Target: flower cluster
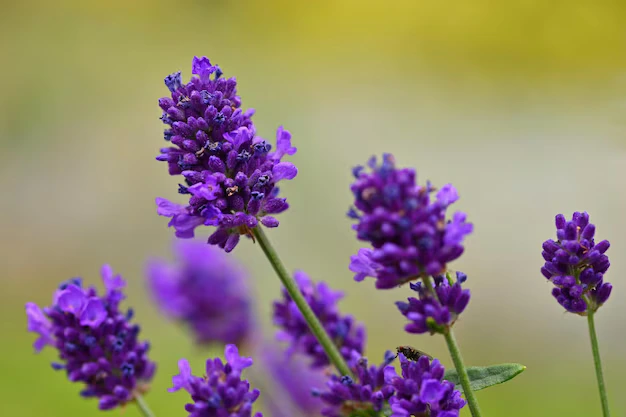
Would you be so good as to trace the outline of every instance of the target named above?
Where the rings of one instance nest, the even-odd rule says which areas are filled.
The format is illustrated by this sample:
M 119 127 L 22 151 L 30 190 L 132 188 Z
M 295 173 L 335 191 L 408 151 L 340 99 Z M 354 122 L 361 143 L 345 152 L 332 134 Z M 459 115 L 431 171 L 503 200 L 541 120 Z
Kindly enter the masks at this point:
M 308 276 L 302 271 L 298 271 L 293 275 L 302 294 L 330 337 L 335 343 L 343 357 L 347 359 L 351 358 L 353 352 L 362 353 L 366 335 L 365 328 L 360 324 L 356 323 L 353 317 L 349 315 L 341 315 L 336 304 L 343 297 L 343 293 L 333 290 L 324 282 L 314 284 Z M 297 352 L 303 353 L 313 358 L 312 367 L 323 367 L 329 364 L 328 358 L 323 348 L 311 331 L 301 312 L 284 288 L 282 300 L 274 302 L 273 321 L 281 330 L 278 334 L 279 340 L 290 342 L 289 354 Z
M 596 244 L 594 240 L 595 226 L 589 222 L 589 215 L 585 213 L 575 212 L 569 222 L 562 214 L 556 215 L 557 240 L 548 240 L 544 242 L 542 255 L 545 263 L 541 270 L 542 274 L 555 285 L 552 294 L 567 311 L 583 315 L 590 311 L 595 311 L 609 298 L 612 288 L 611 284 L 604 281 L 604 275 L 610 265 L 608 257 L 605 253 L 611 245 L 606 239 Z
M 185 405 L 185 410 L 189 413 L 189 417 L 248 417 L 252 416 L 252 406 L 261 393 L 256 388 L 251 391 L 249 381 L 241 379 L 242 371 L 253 364 L 252 358 L 240 357 L 236 345 L 227 345 L 224 352 L 226 363 L 223 363 L 220 358 L 206 360 L 205 377 L 192 376 L 190 365 L 186 359 L 181 359 L 178 364 L 180 373 L 172 378 L 173 387 L 167 391 L 174 392 L 183 389 L 189 393 L 193 401 Z M 254 417 L 262 417 L 262 413 L 255 413 Z
M 189 195 L 188 205 L 180 205 L 161 198 L 156 199 L 158 214 L 171 218 L 169 225 L 175 228 L 177 236 L 183 238 L 193 237 L 195 228 L 201 225 L 217 226 L 217 230 L 209 237 L 209 243 L 217 245 L 229 252 L 236 246 L 241 234 L 251 236 L 259 221 L 266 227 L 278 227 L 278 220 L 272 216 L 289 208 L 286 200 L 278 197 L 277 183 L 284 179 L 293 179 L 297 174 L 297 169 L 291 162 L 281 162 L 283 155 L 294 155 L 297 149 L 291 146 L 291 134 L 280 126 L 277 132 L 276 151 L 271 151 L 273 146 L 257 135 L 251 119 L 254 110 L 242 111 L 240 98 L 236 94 L 236 79 L 221 79 L 222 71 L 205 57 L 194 57 L 192 64 L 192 73 L 197 75 L 184 85 L 179 71 L 165 78 L 165 82 L 171 93 L 170 97 L 160 98 L 159 105 L 163 111 L 161 119 L 169 126 L 165 131 L 164 137 L 174 146 L 163 148 L 157 160 L 168 162 L 170 175 L 183 175 L 185 184 L 179 184 L 179 193 Z
M 119 302 L 125 298 L 122 290 L 126 284 L 119 275 L 114 275 L 110 266 L 106 265 L 102 267 L 102 277 L 106 291 L 105 296 L 99 296 L 95 288 L 83 288 L 81 278 L 75 278 L 61 285 L 54 295 L 53 304 L 43 309 L 33 303 L 26 303 L 26 312 L 28 320 L 28 330 L 40 334 L 33 347 L 38 351 L 48 344 L 58 350 L 62 363 L 52 363 L 53 369 L 65 370 L 70 381 L 83 383 L 85 387 L 81 394 L 85 397 L 97 397 L 99 401 L 99 408 L 103 410 L 110 409 L 133 400 L 135 394 L 144 392 L 155 371 L 155 364 L 148 359 L 149 343 L 137 341 L 140 326 L 129 323 L 134 313 L 130 309 L 125 313 L 119 310 Z
M 167 316 L 185 323 L 191 328 L 197 342 L 201 344 L 216 342 L 242 344 L 249 335 L 253 324 L 251 298 L 246 284 L 247 276 L 241 267 L 220 250 L 194 240 L 177 241 L 174 247 L 177 263 L 170 263 L 163 260 L 153 260 L 148 264 L 146 275 L 151 292 L 160 308 Z
M 397 375 L 395 368 L 390 365 L 396 356 L 388 350 L 381 366 L 368 366 L 367 359 L 362 357 L 352 362 L 356 380 L 348 376 L 341 377 L 333 375 L 323 391 L 315 390 L 314 394 L 320 397 L 328 406 L 322 410 L 322 415 L 329 417 L 345 417 L 355 415 L 379 415 L 374 413 L 382 412 L 392 417 L 403 417 L 427 415 L 431 417 L 458 417 L 460 409 L 466 405 L 459 391 L 455 390 L 453 383 L 443 380 L 445 369 L 437 359 L 432 360 L 425 355 L 414 361 L 408 360 L 401 352 L 399 355 L 402 371 L 401 375 Z
M 370 242 L 373 250 L 362 250 L 351 258 L 350 269 L 356 273 L 355 278 L 358 282 L 367 276 L 376 277 L 376 287 L 382 289 L 392 288 L 417 278 L 422 274 L 437 275 L 445 272 L 447 263 L 458 258 L 464 252 L 463 241 L 465 236 L 472 232 L 472 224 L 466 222 L 466 215 L 461 212 L 455 212 L 451 220 L 446 220 L 446 209 L 459 198 L 456 189 L 450 184 L 446 185 L 437 192 L 434 201 L 430 195 L 437 190 L 429 183 L 424 186 L 417 185 L 415 171 L 411 169 L 396 169 L 393 156 L 385 153 L 381 164 L 377 165 L 375 156 L 371 158 L 368 165 L 372 172 L 367 172 L 362 166 L 358 166 L 352 171 L 356 179 L 351 188 L 355 198 L 355 208 L 351 208 L 347 215 L 359 222 L 354 227 L 358 239 Z
M 390 351 L 386 351 L 383 363 L 379 366 L 368 366 L 367 359 L 355 353 L 351 363 L 356 380 L 348 376 L 342 376 L 332 375 L 324 391 L 314 390 L 314 395 L 319 396 L 327 405 L 322 411 L 322 415 L 328 417 L 345 417 L 350 416 L 354 413 L 364 413 L 359 415 L 370 415 L 368 411 L 379 412 L 394 393 L 394 388 L 385 382 L 385 368 L 395 359 L 395 355 Z
M 408 302 L 397 302 L 396 305 L 403 315 L 407 317 L 411 322 L 404 327 L 406 331 L 412 333 L 443 333 L 452 325 L 467 306 L 470 298 L 470 293 L 468 289 L 463 290 L 461 284 L 468 278 L 463 272 L 457 272 L 455 283 L 449 274 L 434 277 L 434 295 L 420 282 L 410 285 L 411 289 L 418 293 L 418 298 L 412 297 L 408 298 Z
M 454 389 L 454 384 L 443 379 L 445 369 L 437 359 L 431 360 L 425 356 L 420 357 L 417 361 L 409 361 L 403 354 L 399 354 L 401 366 L 401 376 L 397 375 L 395 369 L 390 366 L 385 368 L 384 376 L 385 382 L 395 390 L 395 394 L 388 400 L 392 412 L 390 417 L 401 417 L 427 415 L 431 417 L 458 417 L 461 408 L 466 404 L 462 398 L 460 392 Z

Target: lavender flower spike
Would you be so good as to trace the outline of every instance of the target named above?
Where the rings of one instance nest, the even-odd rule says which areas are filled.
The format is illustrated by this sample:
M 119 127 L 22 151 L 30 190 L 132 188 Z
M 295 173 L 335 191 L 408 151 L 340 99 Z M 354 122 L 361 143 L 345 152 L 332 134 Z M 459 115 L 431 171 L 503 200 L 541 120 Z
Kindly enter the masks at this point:
M 54 294 L 52 306 L 42 309 L 34 303 L 27 303 L 28 330 L 38 333 L 40 337 L 34 345 L 37 352 L 47 345 L 58 349 L 61 362 L 52 364 L 53 369 L 65 371 L 70 381 L 83 383 L 85 387 L 81 393 L 82 397 L 98 397 L 100 409 L 107 410 L 134 400 L 135 395 L 145 393 L 155 370 L 155 364 L 148 359 L 149 343 L 138 341 L 139 326 L 130 323 L 133 313 L 132 309 L 122 313 L 118 305 L 124 298 L 122 290 L 126 284 L 119 275 L 114 275 L 110 266 L 104 265 L 101 272 L 106 291 L 104 295 L 99 295 L 94 287 L 83 288 L 81 278 L 74 278 L 62 284 Z
M 436 358 L 431 363 L 428 357 L 422 356 L 416 361 L 410 361 L 403 354 L 399 354 L 402 372 L 401 376 L 397 375 L 395 369 L 389 365 L 384 371 L 385 383 L 394 388 L 396 394 L 388 400 L 392 411 L 389 417 L 399 417 L 427 415 L 431 417 L 458 417 L 460 410 L 466 403 L 461 397 L 460 392 L 454 389 L 454 384 L 448 381 L 443 380 L 445 369 Z
M 321 414 L 326 417 L 346 417 L 356 415 L 375 415 L 383 409 L 385 402 L 390 400 L 395 391 L 392 385 L 385 382 L 386 367 L 394 360 L 395 356 L 391 351 L 386 351 L 384 361 L 380 366 L 368 366 L 367 359 L 354 352 L 351 362 L 356 381 L 348 376 L 342 376 L 332 375 L 326 385 L 326 389 L 313 391 L 314 395 L 319 396 L 326 405 Z
M 230 344 L 225 347 L 225 364 L 219 358 L 206 360 L 205 377 L 192 376 L 190 365 L 186 359 L 181 359 L 178 364 L 180 373 L 172 378 L 173 387 L 167 391 L 174 392 L 184 388 L 191 396 L 193 403 L 186 404 L 185 409 L 190 417 L 252 417 L 252 404 L 258 399 L 260 392 L 256 388 L 251 391 L 249 381 L 241 379 L 242 370 L 251 366 L 253 362 L 251 358 L 239 356 L 238 350 L 235 345 Z M 262 417 L 262 413 L 255 413 L 253 417 Z
M 396 304 L 401 313 L 412 322 L 406 325 L 405 330 L 410 333 L 445 333 L 467 306 L 470 298 L 469 290 L 463 290 L 461 284 L 468 278 L 463 272 L 457 272 L 455 282 L 449 274 L 434 277 L 434 287 L 436 296 L 426 291 L 421 282 L 410 284 L 411 289 L 417 292 L 419 298 L 410 297 L 407 302 L 397 302 Z
M 303 271 L 296 271 L 294 277 L 305 299 L 345 359 L 351 359 L 353 351 L 362 353 L 365 342 L 365 329 L 362 325 L 355 322 L 352 316 L 342 316 L 337 307 L 337 303 L 344 295 L 340 292 L 333 291 L 324 281 L 315 285 Z M 287 352 L 291 354 L 297 352 L 303 353 L 313 358 L 312 366 L 316 368 L 323 367 L 329 364 L 329 360 L 323 348 L 310 330 L 302 314 L 284 288 L 282 300 L 274 302 L 274 310 L 273 314 L 274 322 L 281 329 L 278 334 L 278 339 L 289 342 L 290 346 Z
M 146 274 L 149 288 L 161 311 L 167 316 L 188 325 L 195 337 L 197 343 L 204 344 L 215 342 L 242 344 L 249 338 L 253 323 L 251 298 L 246 283 L 247 274 L 235 261 L 220 250 L 197 241 L 189 240 L 179 240 L 173 245 L 177 263 L 170 263 L 163 260 L 153 260 L 147 265 Z
M 606 239 L 596 244 L 594 240 L 595 226 L 589 222 L 589 215 L 585 213 L 575 212 L 571 221 L 567 221 L 562 214 L 556 215 L 557 240 L 548 240 L 544 242 L 542 255 L 545 263 L 541 270 L 542 274 L 556 286 L 551 293 L 556 299 L 567 311 L 585 316 L 589 311 L 594 312 L 609 299 L 612 288 L 611 284 L 604 281 L 604 276 L 610 265 L 608 257 L 605 253 L 611 245 Z
M 293 179 L 297 174 L 297 168 L 292 163 L 282 161 L 283 156 L 295 154 L 297 149 L 291 146 L 291 134 L 280 126 L 277 132 L 276 149 L 272 152 L 272 144 L 257 135 L 251 117 L 255 110 L 241 111 L 241 100 L 236 94 L 236 78 L 221 78 L 222 71 L 205 57 L 193 57 L 192 72 L 197 75 L 184 85 L 179 71 L 165 78 L 165 83 L 171 93 L 169 97 L 160 98 L 159 105 L 163 112 L 161 119 L 168 126 L 163 137 L 173 145 L 162 149 L 156 160 L 168 162 L 169 174 L 184 176 L 184 184 L 179 184 L 179 193 L 190 197 L 186 205 L 177 204 L 162 198 L 156 200 L 158 214 L 171 218 L 169 225 L 175 228 L 177 238 L 192 238 L 197 227 L 203 225 L 214 226 L 218 229 L 209 237 L 208 242 L 219 246 L 230 253 L 238 243 L 241 235 L 252 236 L 252 230 L 260 223 L 267 227 L 277 227 L 279 223 L 274 215 L 286 210 L 289 206 L 284 198 L 279 198 L 277 185 L 280 181 Z
M 392 288 L 417 278 L 423 274 L 435 276 L 445 272 L 447 263 L 459 258 L 464 251 L 463 239 L 474 230 L 472 224 L 466 222 L 466 215 L 461 212 L 455 212 L 450 220 L 445 219 L 447 208 L 459 199 L 456 189 L 450 183 L 441 188 L 432 200 L 430 195 L 437 190 L 429 183 L 424 186 L 417 185 L 415 170 L 396 168 L 393 156 L 385 153 L 381 164 L 377 165 L 374 156 L 368 163 L 370 173 L 360 166 L 352 170 L 356 180 L 350 187 L 355 197 L 355 208 L 350 209 L 348 216 L 358 221 L 354 227 L 358 239 L 371 242 L 372 250 L 362 250 L 351 259 L 350 269 L 356 273 L 355 280 L 359 281 L 368 276 L 376 277 L 376 287 L 382 289 Z

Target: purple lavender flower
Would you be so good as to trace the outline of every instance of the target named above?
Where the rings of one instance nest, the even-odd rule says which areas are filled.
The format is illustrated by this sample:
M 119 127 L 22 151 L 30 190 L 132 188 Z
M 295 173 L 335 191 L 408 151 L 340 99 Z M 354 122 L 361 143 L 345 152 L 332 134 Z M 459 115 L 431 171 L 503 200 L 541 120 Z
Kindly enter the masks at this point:
M 177 263 L 170 263 L 163 260 L 153 260 L 148 264 L 146 272 L 149 286 L 155 300 L 163 313 L 171 318 L 181 321 L 190 327 L 198 344 L 215 342 L 232 343 L 244 343 L 250 333 L 252 325 L 252 310 L 251 299 L 246 283 L 246 274 L 239 265 L 220 250 L 197 241 L 177 241 L 174 246 Z
M 183 238 L 193 237 L 195 228 L 201 225 L 217 226 L 217 230 L 209 237 L 209 243 L 217 245 L 229 252 L 236 246 L 241 234 L 251 236 L 251 229 L 257 227 L 259 220 L 265 227 L 278 227 L 278 220 L 272 216 L 289 208 L 286 199 L 278 197 L 277 183 L 284 179 L 293 179 L 297 174 L 297 169 L 291 162 L 281 162 L 282 156 L 295 154 L 297 149 L 291 146 L 291 134 L 281 127 L 277 130 L 276 150 L 265 140 L 257 136 L 251 118 L 255 110 L 241 111 L 241 99 L 236 94 L 236 80 L 221 78 L 222 72 L 217 66 L 213 66 L 206 57 L 193 57 L 192 72 L 197 75 L 184 85 L 179 71 L 165 78 L 165 83 L 171 92 L 171 96 L 159 99 L 159 104 L 164 113 L 161 118 L 169 127 L 165 130 L 165 137 L 173 146 L 161 149 L 161 155 L 156 159 L 168 162 L 170 175 L 183 175 L 185 184 L 179 184 L 179 194 L 189 195 L 188 205 L 180 205 L 161 198 L 156 199 L 158 214 L 171 218 L 169 225 L 176 229 L 176 236 Z
M 273 382 L 274 390 L 270 393 L 264 392 L 264 402 L 271 412 L 272 417 L 311 416 L 309 417 L 319 416 L 323 403 L 320 398 L 312 395 L 311 388 L 323 385 L 327 378 L 321 369 L 312 369 L 306 364 L 301 355 L 286 355 L 280 347 L 263 344 L 261 348 L 261 354 L 263 358 L 263 380 Z
M 571 221 L 567 221 L 562 214 L 556 215 L 557 240 L 548 240 L 543 243 L 543 256 L 545 263 L 541 270 L 542 274 L 556 286 L 551 293 L 567 311 L 585 316 L 588 310 L 595 311 L 608 300 L 612 289 L 611 283 L 604 282 L 604 276 L 610 265 L 608 257 L 605 253 L 611 245 L 606 239 L 596 244 L 594 240 L 595 226 L 589 222 L 589 215 L 585 213 L 575 212 Z
M 173 387 L 167 391 L 174 392 L 184 388 L 190 395 L 194 403 L 186 403 L 185 410 L 189 413 L 189 417 L 250 417 L 252 413 L 252 405 L 258 399 L 260 392 L 256 389 L 250 390 L 250 383 L 246 380 L 242 380 L 242 371 L 253 364 L 252 358 L 240 357 L 236 345 L 229 344 L 225 348 L 225 364 L 218 358 L 206 360 L 205 377 L 192 376 L 190 365 L 186 359 L 181 359 L 178 363 L 180 373 L 172 378 Z M 262 413 L 255 413 L 254 417 L 262 417 Z
M 81 278 L 74 278 L 62 284 L 55 293 L 52 305 L 42 309 L 34 303 L 27 303 L 28 330 L 40 334 L 34 346 L 38 352 L 47 344 L 58 349 L 62 363 L 52 363 L 53 369 L 65 371 L 70 381 L 84 383 L 85 388 L 81 393 L 82 397 L 99 397 L 99 409 L 107 410 L 134 400 L 135 393 L 144 393 L 155 371 L 155 364 L 148 359 L 149 343 L 137 341 L 140 326 L 129 323 L 134 313 L 130 309 L 125 312 L 120 311 L 118 303 L 125 298 L 122 290 L 126 284 L 119 275 L 114 275 L 110 266 L 104 265 L 101 272 L 106 292 L 104 296 L 99 296 L 95 288 L 83 288 Z
M 357 231 L 357 239 L 372 243 L 373 250 L 363 249 L 356 255 L 351 258 L 350 270 L 356 273 L 355 280 L 359 281 L 368 276 L 376 278 L 376 287 L 382 289 L 392 288 L 417 278 L 422 274 L 439 275 L 445 272 L 447 263 L 460 257 L 464 250 L 463 243 L 464 237 L 472 232 L 472 224 L 466 222 L 466 215 L 461 212 L 454 213 L 451 220 L 446 220 L 446 209 L 459 198 L 456 189 L 450 184 L 446 185 L 437 192 L 435 200 L 431 202 L 431 194 L 437 190 L 428 182 L 425 187 L 417 185 L 415 171 L 411 169 L 396 169 L 393 156 L 385 153 L 381 164 L 377 165 L 374 156 L 369 160 L 370 173 L 360 166 L 352 170 L 356 180 L 350 187 L 355 197 L 355 208 L 350 209 L 348 216 L 359 221 L 353 228 Z
M 325 390 L 314 390 L 314 394 L 320 397 L 327 406 L 322 411 L 322 415 L 328 417 L 345 417 L 353 415 L 377 415 L 372 413 L 381 411 L 386 403 L 394 393 L 394 388 L 385 382 L 385 368 L 394 360 L 395 356 L 391 351 L 387 351 L 382 365 L 368 367 L 367 359 L 354 352 L 351 362 L 356 381 L 348 376 L 342 376 L 332 375 L 327 383 Z
M 337 302 L 343 297 L 343 293 L 332 290 L 324 281 L 315 285 L 303 271 L 296 271 L 294 277 L 297 282 L 301 292 L 313 311 L 337 346 L 344 358 L 349 359 L 354 351 L 362 354 L 366 336 L 364 327 L 360 324 L 356 323 L 353 317 L 348 315 L 344 316 L 339 313 Z M 330 363 L 324 350 L 310 330 L 300 311 L 284 288 L 282 300 L 274 302 L 273 322 L 282 329 L 278 334 L 278 339 L 291 343 L 287 353 L 301 352 L 313 358 L 312 367 L 316 368 L 323 367 Z
M 411 289 L 417 292 L 419 298 L 409 297 L 408 302 L 396 302 L 397 306 L 403 315 L 407 317 L 411 322 L 404 327 L 406 331 L 412 333 L 445 333 L 449 327 L 453 325 L 456 320 L 466 307 L 470 298 L 470 290 L 463 290 L 461 284 L 468 278 L 463 272 L 456 272 L 456 282 L 448 275 L 434 277 L 434 288 L 436 297 L 428 291 L 421 282 L 410 284 Z
M 385 383 L 395 390 L 395 394 L 389 400 L 391 411 L 390 417 L 402 417 L 427 415 L 431 417 L 458 417 L 460 410 L 466 403 L 461 397 L 460 392 L 454 389 L 454 384 L 448 381 L 442 380 L 445 370 L 438 360 L 434 359 L 431 364 L 429 357 L 422 356 L 416 361 L 410 361 L 403 354 L 399 354 L 402 372 L 400 377 L 392 366 L 387 366 L 384 371 Z

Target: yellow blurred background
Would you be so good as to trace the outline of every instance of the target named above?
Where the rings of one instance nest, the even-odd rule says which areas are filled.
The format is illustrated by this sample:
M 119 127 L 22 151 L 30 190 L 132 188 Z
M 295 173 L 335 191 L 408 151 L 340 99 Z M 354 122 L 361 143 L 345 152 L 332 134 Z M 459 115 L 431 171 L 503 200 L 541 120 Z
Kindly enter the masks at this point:
M 51 348 L 36 357 L 30 348 L 35 335 L 26 333 L 25 301 L 49 304 L 53 289 L 64 279 L 79 275 L 96 284 L 101 263 L 109 263 L 129 281 L 129 299 L 160 366 L 148 399 L 158 417 L 184 415 L 185 395 L 166 394 L 179 357 L 188 357 L 197 368 L 209 354 L 194 348 L 183 330 L 161 318 L 144 291 L 143 268 L 147 256 L 169 254 L 173 232 L 155 212 L 155 196 L 177 198 L 177 179 L 167 175 L 165 164 L 153 160 L 163 144 L 158 98 L 167 94 L 162 77 L 179 69 L 188 80 L 192 55 L 207 55 L 230 76 L 236 76 L 244 106 L 258 109 L 254 120 L 261 135 L 273 140 L 276 127 L 282 124 L 293 133 L 299 177 L 281 188 L 292 208 L 280 216 L 281 226 L 269 234 L 289 268 L 299 268 L 348 292 L 342 308 L 368 324 L 368 356 L 377 363 L 384 350 L 403 344 L 415 345 L 451 364 L 441 337 L 407 335 L 393 302 L 405 298 L 410 290 L 376 291 L 372 281 L 356 284 L 346 265 L 359 247 L 344 212 L 350 204 L 350 168 L 374 154 L 393 152 L 400 166 L 416 166 L 421 181 L 455 184 L 462 195 L 459 205 L 476 225 L 465 255 L 450 267 L 468 272 L 473 299 L 455 328 L 467 363 L 477 365 L 516 361 L 529 369 L 512 382 L 477 393 L 485 416 L 597 416 L 600 410 L 585 319 L 562 313 L 541 273 L 541 242 L 554 236 L 553 215 L 587 209 L 598 229 L 597 237 L 610 239 L 612 297 L 596 318 L 613 416 L 626 416 L 625 298 L 626 252 L 626 121 L 626 3 L 622 1 L 408 1 L 319 0 L 312 2 L 274 1 L 21 1 L 0 1 L 1 58 L 0 135 L 3 162 L 0 166 L 0 238 L 2 290 L 0 294 L 0 386 L 2 415 L 48 416 L 98 415 L 96 402 L 81 400 L 78 388 L 48 366 L 55 356 Z M 259 249 L 246 240 L 233 253 L 251 270 L 266 337 L 271 339 L 270 307 L 280 288 Z M 130 406 L 124 416 L 140 415 Z

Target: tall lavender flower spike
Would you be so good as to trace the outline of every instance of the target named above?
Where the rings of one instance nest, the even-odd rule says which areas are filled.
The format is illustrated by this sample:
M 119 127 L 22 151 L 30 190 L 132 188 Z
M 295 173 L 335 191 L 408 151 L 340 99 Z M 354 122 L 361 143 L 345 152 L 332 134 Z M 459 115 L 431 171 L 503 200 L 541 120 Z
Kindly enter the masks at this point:
M 190 365 L 186 359 L 181 359 L 178 364 L 180 373 L 172 378 L 173 387 L 167 391 L 174 392 L 184 388 L 191 396 L 193 403 L 186 404 L 185 409 L 190 417 L 252 417 L 252 406 L 261 393 L 256 389 L 250 390 L 250 383 L 246 380 L 242 380 L 242 371 L 253 364 L 252 358 L 240 357 L 236 345 L 229 344 L 225 348 L 225 364 L 218 358 L 206 360 L 205 377 L 192 376 Z M 255 413 L 254 417 L 262 417 L 262 413 Z
M 383 363 L 379 366 L 368 366 L 367 359 L 354 352 L 351 362 L 356 380 L 348 376 L 331 375 L 330 379 L 326 384 L 326 388 L 322 390 L 314 389 L 313 394 L 321 398 L 326 405 L 321 414 L 327 417 L 346 417 L 354 415 L 374 415 L 384 409 L 385 402 L 390 400 L 395 391 L 393 386 L 385 382 L 386 367 L 394 360 L 395 356 L 391 351 L 386 351 Z
M 358 254 L 351 258 L 350 270 L 355 272 L 355 280 L 360 281 L 369 276 L 376 278 L 376 287 L 382 289 L 392 288 L 417 278 L 422 274 L 439 275 L 445 272 L 447 263 L 459 258 L 464 251 L 463 239 L 474 230 L 472 224 L 466 222 L 466 214 L 456 211 L 450 220 L 446 220 L 446 212 L 449 206 L 458 200 L 458 193 L 450 183 L 437 191 L 434 201 L 431 196 L 436 190 L 429 182 L 424 186 L 417 185 L 415 171 L 411 169 L 397 169 L 392 155 L 386 153 L 381 164 L 377 165 L 375 156 L 367 163 L 371 171 L 367 172 L 364 167 L 358 166 L 352 171 L 356 179 L 351 188 L 355 198 L 355 208 L 350 209 L 348 216 L 358 221 L 354 227 L 358 239 L 370 242 L 373 248 L 360 250 Z
M 194 334 L 197 343 L 204 344 L 215 342 L 243 344 L 249 336 L 253 324 L 251 298 L 246 283 L 247 274 L 237 263 L 220 250 L 197 241 L 189 240 L 179 240 L 173 245 L 177 263 L 154 259 L 147 264 L 146 274 L 149 288 L 160 309 L 165 315 L 188 325 Z
M 356 323 L 352 316 L 340 314 L 336 303 L 343 297 L 343 293 L 333 290 L 324 282 L 314 284 L 308 276 L 302 271 L 296 271 L 294 277 L 305 299 L 345 359 L 351 358 L 354 351 L 362 354 L 366 336 L 365 329 L 361 324 Z M 302 314 L 284 288 L 282 300 L 274 302 L 273 321 L 281 329 L 278 333 L 278 339 L 290 343 L 288 354 L 298 352 L 303 353 L 313 358 L 312 367 L 317 368 L 327 366 L 329 362 L 327 355 L 315 336 L 311 332 Z
M 159 105 L 163 111 L 162 120 L 167 126 L 164 136 L 173 146 L 162 148 L 158 160 L 168 162 L 170 175 L 183 175 L 185 184 L 179 184 L 179 193 L 190 197 L 187 205 L 181 205 L 158 197 L 156 201 L 158 214 L 171 218 L 169 226 L 176 228 L 176 236 L 183 238 L 193 237 L 195 228 L 202 225 L 216 226 L 217 230 L 209 237 L 208 243 L 220 246 L 228 252 L 232 251 L 239 241 L 240 235 L 252 236 L 251 230 L 258 226 L 259 220 L 265 227 L 278 227 L 278 220 L 272 216 L 288 209 L 286 199 L 278 197 L 277 183 L 285 179 L 293 179 L 297 174 L 297 169 L 292 163 L 280 161 L 284 155 L 294 155 L 297 149 L 291 146 L 291 134 L 281 127 L 277 130 L 276 151 L 267 141 L 256 135 L 255 128 L 251 120 L 254 110 L 242 111 L 240 98 L 236 94 L 236 79 L 221 79 L 222 71 L 205 57 L 193 57 L 192 72 L 197 75 L 184 85 L 179 71 L 165 78 L 165 83 L 171 93 L 170 97 L 160 98 Z
M 54 294 L 52 306 L 42 309 L 34 303 L 27 303 L 28 330 L 39 334 L 39 338 L 34 345 L 37 352 L 47 345 L 52 346 L 59 351 L 60 363 L 52 363 L 53 369 L 65 371 L 70 381 L 84 383 L 85 389 L 80 393 L 84 397 L 98 397 L 100 409 L 107 410 L 134 400 L 135 396 L 146 391 L 155 371 L 155 364 L 148 359 L 149 343 L 138 341 L 139 326 L 130 323 L 133 313 L 130 309 L 123 313 L 119 308 L 119 303 L 125 298 L 122 290 L 126 284 L 119 275 L 114 275 L 110 266 L 104 265 L 101 272 L 106 291 L 103 296 L 99 296 L 95 288 L 83 288 L 81 278 L 74 278 L 62 284 Z
M 541 270 L 542 274 L 555 285 L 552 293 L 558 302 L 569 312 L 585 315 L 590 311 L 594 312 L 609 299 L 612 288 L 611 284 L 604 281 L 604 275 L 610 265 L 608 257 L 605 253 L 611 245 L 606 239 L 596 244 L 594 240 L 595 226 L 589 222 L 589 215 L 585 213 L 575 212 L 569 222 L 562 214 L 556 215 L 557 240 L 548 240 L 544 242 L 542 255 L 545 263 Z
M 313 369 L 307 365 L 301 355 L 285 355 L 284 350 L 270 344 L 262 344 L 261 349 L 261 354 L 263 358 L 262 376 L 263 380 L 273 384 L 274 389 L 270 392 L 264 392 L 264 402 L 272 417 L 315 417 L 320 415 L 321 410 L 324 405 L 320 398 L 312 395 L 311 388 L 323 385 L 327 378 L 324 371 L 320 369 Z
M 401 376 L 397 375 L 396 370 L 390 366 L 386 367 L 384 371 L 385 383 L 394 388 L 395 393 L 389 400 L 391 411 L 390 417 L 401 417 L 427 415 L 431 417 L 458 417 L 460 410 L 466 403 L 461 397 L 460 392 L 454 389 L 454 384 L 448 381 L 443 380 L 445 369 L 436 358 L 431 363 L 428 357 L 422 356 L 416 361 L 410 361 L 403 354 L 399 354 L 402 372 Z
M 410 333 L 445 333 L 449 327 L 453 325 L 457 318 L 465 309 L 469 302 L 470 296 L 469 290 L 463 290 L 461 285 L 467 278 L 466 274 L 457 271 L 455 281 L 448 275 L 441 275 L 434 278 L 436 297 L 426 290 L 421 282 L 410 284 L 411 289 L 418 293 L 418 298 L 412 297 L 408 298 L 408 302 L 396 302 L 398 309 L 412 322 L 406 325 L 405 330 Z

